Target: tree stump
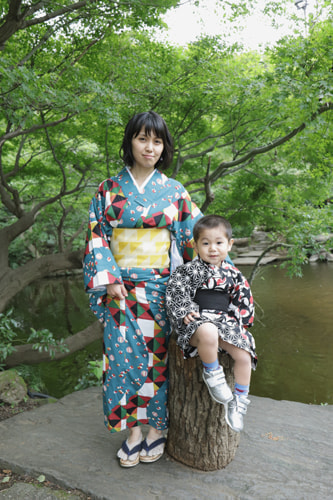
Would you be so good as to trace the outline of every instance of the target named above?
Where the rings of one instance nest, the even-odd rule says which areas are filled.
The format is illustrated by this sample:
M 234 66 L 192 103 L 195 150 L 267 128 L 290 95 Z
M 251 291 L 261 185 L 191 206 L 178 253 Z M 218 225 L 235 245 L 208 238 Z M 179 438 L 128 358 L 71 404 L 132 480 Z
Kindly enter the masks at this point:
M 225 413 L 224 406 L 215 402 L 210 396 L 207 388 L 202 379 L 202 363 L 199 357 L 184 360 L 182 353 L 176 342 L 175 336 L 171 335 L 169 346 L 169 378 L 170 382 L 168 406 L 170 423 L 166 448 L 167 453 L 176 460 L 196 469 L 206 471 L 212 471 L 224 468 L 233 460 L 240 440 L 240 434 L 233 431 L 227 424 L 224 417 Z M 224 369 L 227 381 L 232 391 L 234 387 L 233 362 L 227 353 L 219 354 L 219 360 Z

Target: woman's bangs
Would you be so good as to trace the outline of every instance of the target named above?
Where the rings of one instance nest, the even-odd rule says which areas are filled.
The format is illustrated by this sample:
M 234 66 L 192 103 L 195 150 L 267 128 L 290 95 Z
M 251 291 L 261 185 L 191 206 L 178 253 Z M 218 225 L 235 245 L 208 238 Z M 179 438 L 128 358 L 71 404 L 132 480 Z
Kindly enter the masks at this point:
M 147 136 L 151 136 L 153 133 L 157 137 L 161 139 L 165 139 L 165 128 L 164 124 L 162 120 L 147 113 L 147 116 L 143 116 L 138 120 L 137 125 L 137 129 L 134 135 L 136 137 L 140 132 L 143 127 Z

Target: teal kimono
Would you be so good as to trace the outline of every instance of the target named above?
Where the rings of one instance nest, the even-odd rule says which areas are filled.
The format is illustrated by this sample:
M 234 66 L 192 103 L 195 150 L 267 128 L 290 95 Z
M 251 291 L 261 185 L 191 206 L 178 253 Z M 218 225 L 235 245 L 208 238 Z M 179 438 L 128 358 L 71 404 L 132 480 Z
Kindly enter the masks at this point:
M 103 399 L 105 424 L 110 431 L 114 432 L 138 425 L 148 424 L 160 430 L 167 428 L 167 396 L 168 386 L 167 363 L 167 345 L 170 332 L 170 325 L 166 314 L 165 303 L 166 284 L 170 275 L 170 269 L 193 258 L 192 231 L 194 224 L 203 214 L 191 200 L 186 190 L 178 181 L 168 178 L 158 170 L 154 171 L 140 188 L 136 184 L 129 168 L 125 167 L 119 174 L 101 183 L 90 207 L 90 217 L 84 261 L 84 277 L 86 289 L 90 296 L 90 307 L 104 326 L 104 354 Z M 137 232 L 133 230 L 133 240 L 122 245 L 121 264 L 111 250 L 116 231 L 126 229 L 160 229 L 161 233 L 149 231 L 139 233 L 140 239 L 151 238 L 151 233 L 161 241 L 170 231 L 170 243 L 166 252 L 162 250 L 161 261 L 167 263 L 161 267 L 153 267 L 145 264 L 150 256 L 155 262 L 155 252 L 161 242 L 150 242 L 144 247 L 135 240 Z M 124 284 L 129 295 L 123 300 L 115 300 L 106 294 L 106 284 Z M 148 248 L 153 255 L 142 255 L 144 265 L 133 265 L 136 256 L 134 248 Z

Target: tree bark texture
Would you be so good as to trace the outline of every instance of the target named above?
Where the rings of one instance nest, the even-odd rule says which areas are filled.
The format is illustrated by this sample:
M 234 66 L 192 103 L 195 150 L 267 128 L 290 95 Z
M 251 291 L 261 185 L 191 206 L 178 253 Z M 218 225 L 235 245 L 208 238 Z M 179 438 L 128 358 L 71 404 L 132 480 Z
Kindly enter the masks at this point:
M 218 470 L 227 466 L 234 459 L 241 435 L 233 431 L 226 423 L 224 406 L 215 402 L 210 396 L 202 377 L 202 364 L 199 357 L 184 360 L 182 353 L 176 342 L 175 336 L 172 335 L 169 344 L 169 370 L 170 386 L 168 403 L 170 423 L 166 449 L 168 454 L 176 460 L 196 469 L 206 471 Z M 219 359 L 224 369 L 227 381 L 232 391 L 234 387 L 233 361 L 227 353 L 219 354 Z

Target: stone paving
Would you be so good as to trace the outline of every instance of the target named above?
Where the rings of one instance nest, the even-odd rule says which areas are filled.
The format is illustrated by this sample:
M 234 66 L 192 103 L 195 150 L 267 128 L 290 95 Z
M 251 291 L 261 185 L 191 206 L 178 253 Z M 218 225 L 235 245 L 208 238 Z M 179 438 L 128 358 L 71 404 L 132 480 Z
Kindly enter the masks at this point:
M 333 406 L 320 406 L 284 401 L 277 401 L 267 398 L 252 397 L 236 457 L 225 469 L 214 472 L 202 472 L 187 467 L 166 456 L 154 464 L 140 464 L 132 469 L 124 469 L 120 467 L 116 458 L 116 451 L 125 437 L 125 433 L 109 434 L 103 424 L 101 393 L 100 388 L 90 388 L 67 396 L 56 402 L 15 416 L 0 423 L 0 467 L 35 476 L 44 474 L 47 479 L 66 488 L 76 488 L 98 500 L 132 500 L 183 499 L 190 500 L 214 498 L 223 500 L 236 499 L 247 500 L 251 499 L 332 500 L 333 442 Z M 37 496 L 11 491 L 0 492 L 0 499 L 51 500 L 59 497 L 42 487 Z

